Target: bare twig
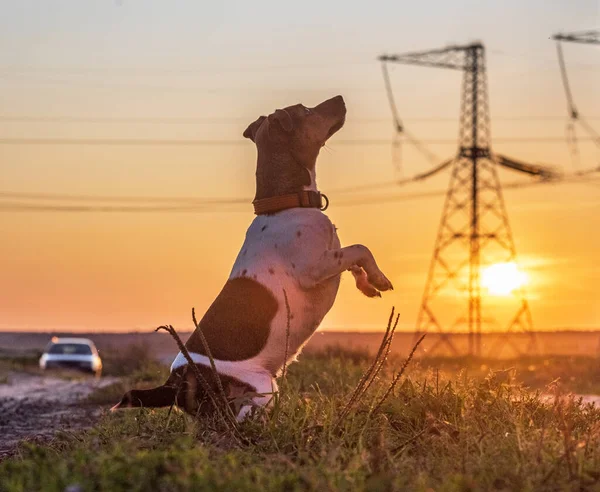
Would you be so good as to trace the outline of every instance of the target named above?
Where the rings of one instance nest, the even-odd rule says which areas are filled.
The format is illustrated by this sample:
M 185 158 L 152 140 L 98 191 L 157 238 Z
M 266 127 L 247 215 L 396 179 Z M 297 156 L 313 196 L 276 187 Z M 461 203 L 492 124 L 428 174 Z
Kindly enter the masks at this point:
M 380 355 L 378 365 L 374 371 L 371 377 L 363 391 L 363 394 L 367 392 L 370 388 L 373 383 L 377 378 L 384 365 L 387 360 L 391 347 L 396 328 L 398 324 L 400 315 L 398 314 L 396 317 L 394 324 L 387 338 L 385 347 L 382 355 Z
M 351 406 L 357 398 L 361 393 L 362 389 L 370 377 L 375 368 L 378 363 L 381 356 L 386 347 L 389 336 L 392 329 L 392 322 L 394 314 L 394 307 L 392 309 L 385 333 L 382 339 L 380 346 L 376 355 L 371 365 L 363 375 L 360 380 L 357 386 L 351 396 L 348 402 Z
M 334 429 L 340 425 L 346 417 L 355 403 L 361 399 L 361 398 L 370 387 L 373 381 L 378 375 L 389 352 L 393 335 L 398 323 L 399 315 L 397 316 L 394 324 L 392 325 L 395 310 L 392 307 L 386 330 L 377 353 L 371 365 L 363 375 L 352 393 L 346 404 L 340 413 L 336 422 L 334 425 Z
M 289 347 L 289 340 L 291 317 L 291 311 L 286 290 L 283 289 L 284 298 L 285 302 L 287 317 L 286 332 L 286 341 L 285 346 L 284 361 L 281 378 L 283 379 L 286 375 L 287 363 Z
M 168 429 L 171 418 L 172 412 L 175 405 L 175 403 L 177 400 L 177 393 L 176 396 L 174 400 L 169 409 L 167 416 L 167 420 L 165 426 L 165 430 Z
M 394 448 L 390 451 L 392 454 L 396 454 L 396 453 L 401 451 L 407 446 L 415 441 L 426 432 L 431 429 L 427 427 L 426 427 L 414 435 L 410 438 Z
M 194 373 L 197 381 L 203 388 L 208 395 L 211 402 L 214 408 L 222 418 L 227 428 L 234 432 L 237 430 L 237 422 L 228 418 L 229 414 L 223 411 L 220 405 L 218 405 L 216 396 L 209 384 L 200 372 L 198 368 L 192 359 L 188 351 L 175 330 L 171 325 L 159 326 L 155 331 L 164 330 L 168 332 L 174 339 L 178 347 Z
M 235 416 L 233 414 L 228 402 L 227 397 L 221 382 L 220 376 L 217 371 L 213 356 L 208 343 L 204 334 L 197 321 L 195 313 L 195 308 L 192 308 L 192 319 L 196 329 L 196 331 L 200 336 L 201 341 L 204 349 L 209 359 L 212 371 L 213 377 L 215 379 L 219 393 L 223 402 L 225 406 L 224 411 L 229 414 L 229 420 L 235 420 Z
M 216 396 L 209 384 L 200 372 L 190 355 L 188 351 L 175 330 L 171 325 L 163 325 L 158 327 L 155 331 L 164 330 L 168 332 L 175 340 L 180 351 L 183 355 L 187 362 L 189 367 L 191 367 L 197 380 L 203 387 L 211 399 L 213 404 L 216 406 Z
M 401 368 L 400 372 L 396 375 L 394 379 L 383 396 L 375 406 L 371 412 L 374 413 L 379 410 L 381 406 L 389 396 L 393 390 L 397 383 L 404 373 L 408 365 L 412 359 L 417 349 L 427 334 L 424 334 L 417 342 L 411 351 L 409 355 Z

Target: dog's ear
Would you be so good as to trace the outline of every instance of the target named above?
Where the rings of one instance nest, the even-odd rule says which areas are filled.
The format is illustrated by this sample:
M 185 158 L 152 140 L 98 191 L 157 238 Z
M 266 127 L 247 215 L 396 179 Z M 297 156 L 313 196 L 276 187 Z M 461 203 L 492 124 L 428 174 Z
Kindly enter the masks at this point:
M 278 109 L 268 117 L 270 123 L 274 121 L 278 123 L 284 131 L 288 133 L 292 131 L 293 127 L 294 127 L 292 119 L 289 113 L 284 109 Z
M 255 141 L 255 137 L 258 130 L 262 124 L 262 123 L 268 118 L 264 116 L 260 116 L 259 118 L 249 125 L 245 131 L 244 130 L 243 137 L 251 139 L 254 143 Z

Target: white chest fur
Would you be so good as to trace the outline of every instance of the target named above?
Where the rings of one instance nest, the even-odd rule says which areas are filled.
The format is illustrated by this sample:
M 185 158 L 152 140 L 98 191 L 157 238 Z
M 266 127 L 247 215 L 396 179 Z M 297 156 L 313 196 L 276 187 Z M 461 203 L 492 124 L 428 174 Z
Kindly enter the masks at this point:
M 257 357 L 261 359 L 261 365 L 274 373 L 280 370 L 284 363 L 286 351 L 289 359 L 293 358 L 319 325 L 333 304 L 339 284 L 339 274 L 311 290 L 303 288 L 301 279 L 312 266 L 319 261 L 325 251 L 340 247 L 335 228 L 326 215 L 317 209 L 294 208 L 271 215 L 263 215 L 256 217 L 248 229 L 244 243 L 231 271 L 230 279 L 244 276 L 255 280 L 268 288 L 278 301 L 279 309 L 271 325 L 271 330 L 265 349 Z M 289 334 L 287 328 L 287 320 L 286 295 L 290 313 Z

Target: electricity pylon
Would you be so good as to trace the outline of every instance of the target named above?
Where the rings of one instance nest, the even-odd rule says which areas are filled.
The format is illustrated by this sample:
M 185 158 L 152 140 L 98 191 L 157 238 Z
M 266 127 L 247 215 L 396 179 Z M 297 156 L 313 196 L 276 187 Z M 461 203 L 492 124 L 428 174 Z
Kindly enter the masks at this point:
M 444 343 L 455 354 L 459 353 L 450 337 L 450 332 L 460 329 L 461 325 L 466 325 L 468 330 L 469 354 L 480 356 L 482 324 L 492 322 L 492 318 L 483 316 L 481 275 L 482 267 L 487 264 L 516 262 L 516 253 L 497 171 L 498 165 L 542 178 L 550 177 L 550 172 L 539 166 L 523 163 L 491 152 L 490 120 L 484 46 L 480 42 L 463 46 L 450 46 L 443 49 L 397 55 L 385 55 L 378 58 L 383 61 L 459 70 L 463 72 L 458 153 L 453 160 L 446 161 L 427 175 L 432 175 L 451 165 L 451 175 L 416 327 L 416 337 L 435 329 L 441 338 L 429 351 L 433 352 Z M 517 330 L 529 334 L 527 352 L 535 348 L 536 344 L 528 302 L 521 287 L 516 294 L 518 307 L 513 311 L 499 341 L 502 346 L 507 342 L 520 352 L 509 336 Z M 450 304 L 459 305 L 450 324 L 441 320 L 450 310 Z
M 578 123 L 588 135 L 592 137 L 595 144 L 600 148 L 600 136 L 578 110 L 575 104 L 568 78 L 566 65 L 561 42 L 568 42 L 588 44 L 600 44 L 600 30 L 592 30 L 594 31 L 577 32 L 561 34 L 556 34 L 552 37 L 556 42 L 557 52 L 562 81 L 567 101 L 568 111 L 568 121 L 566 127 L 567 144 L 570 150 L 573 161 L 577 167 L 579 163 L 579 150 L 577 142 L 576 124 Z
M 587 44 L 600 44 L 600 30 L 592 30 L 588 31 L 585 31 L 569 33 L 560 33 L 553 36 L 552 38 L 558 41 L 564 41 L 580 43 Z

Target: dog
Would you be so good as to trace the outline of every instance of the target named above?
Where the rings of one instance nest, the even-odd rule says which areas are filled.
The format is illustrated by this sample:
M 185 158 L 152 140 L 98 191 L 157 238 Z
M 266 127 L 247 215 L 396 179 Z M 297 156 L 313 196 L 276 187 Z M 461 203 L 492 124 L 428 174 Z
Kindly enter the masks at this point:
M 227 282 L 185 345 L 193 361 L 205 380 L 217 394 L 218 385 L 202 338 L 203 334 L 213 358 L 221 385 L 230 401 L 245 395 L 251 395 L 246 404 L 236 406 L 236 419 L 243 420 L 255 406 L 267 406 L 277 388 L 276 379 L 286 365 L 294 361 L 334 303 L 342 272 L 349 270 L 354 276 L 357 288 L 368 297 L 377 297 L 394 287 L 379 268 L 370 250 L 360 243 L 342 248 L 335 227 L 323 211 L 326 197 L 319 193 L 316 182 L 316 162 L 320 149 L 345 123 L 346 107 L 342 96 L 336 96 L 311 108 L 298 104 L 277 110 L 268 116 L 261 116 L 247 127 L 242 135 L 255 143 L 258 152 L 254 206 L 256 216 L 248 230 Z M 181 351 L 172 363 L 170 376 L 165 384 L 155 389 L 128 391 L 113 409 L 128 407 L 159 407 L 175 405 L 194 415 L 211 411 L 204 389 L 196 384 L 196 376 Z

